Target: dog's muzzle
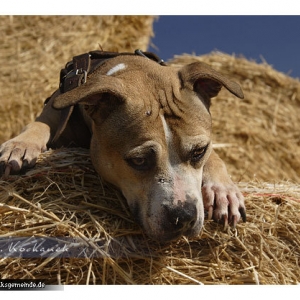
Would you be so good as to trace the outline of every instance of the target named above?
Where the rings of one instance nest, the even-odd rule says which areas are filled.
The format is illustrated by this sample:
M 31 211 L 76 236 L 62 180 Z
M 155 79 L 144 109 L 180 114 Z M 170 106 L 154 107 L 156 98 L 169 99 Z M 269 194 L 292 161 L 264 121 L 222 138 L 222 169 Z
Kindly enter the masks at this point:
M 136 201 L 135 205 L 131 209 L 133 215 L 136 220 L 143 228 L 150 238 L 161 243 L 169 242 L 182 236 L 193 237 L 198 235 L 203 225 L 204 215 L 202 206 L 202 201 L 196 200 L 183 202 L 179 201 L 176 205 L 168 202 L 162 202 L 158 209 L 150 208 L 146 216 L 142 214 L 142 209 Z
M 176 205 L 162 204 L 162 208 L 165 222 L 165 231 L 183 232 L 183 234 L 190 231 L 195 225 L 197 220 L 197 211 L 196 206 L 192 203 L 187 202 L 183 203 L 180 202 Z

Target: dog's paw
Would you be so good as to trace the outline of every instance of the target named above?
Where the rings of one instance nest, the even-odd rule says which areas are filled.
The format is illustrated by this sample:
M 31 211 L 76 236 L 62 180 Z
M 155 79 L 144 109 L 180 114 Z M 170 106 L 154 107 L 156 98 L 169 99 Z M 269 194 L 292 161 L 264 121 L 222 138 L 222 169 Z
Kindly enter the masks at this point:
M 42 147 L 35 142 L 30 140 L 26 141 L 18 136 L 6 142 L 0 146 L 0 175 L 4 175 L 5 179 L 10 174 L 14 174 L 18 173 L 22 170 L 33 167 L 35 164 L 37 159 L 41 152 L 46 151 L 46 145 L 42 146 Z
M 234 228 L 241 218 L 246 223 L 246 210 L 244 202 L 244 198 L 242 194 L 239 190 L 237 186 L 228 178 L 227 183 L 220 182 L 216 182 L 212 181 L 204 182 L 202 186 L 202 192 L 204 205 L 204 209 L 208 212 L 208 219 L 212 218 L 216 221 L 224 224 L 224 228 L 227 228 L 230 223 Z

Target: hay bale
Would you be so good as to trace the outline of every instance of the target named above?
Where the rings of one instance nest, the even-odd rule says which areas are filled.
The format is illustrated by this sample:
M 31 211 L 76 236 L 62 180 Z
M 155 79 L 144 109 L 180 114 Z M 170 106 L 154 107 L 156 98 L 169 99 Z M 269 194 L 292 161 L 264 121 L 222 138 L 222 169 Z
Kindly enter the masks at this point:
M 85 52 L 102 48 L 107 51 L 133 51 L 138 48 L 143 50 L 147 49 L 150 39 L 153 35 L 152 26 L 155 17 L 149 16 L 0 16 L 0 35 L 1 39 L 0 50 L 0 63 L 2 67 L 2 74 L 0 84 L 0 113 L 1 117 L 0 132 L 0 144 L 18 134 L 25 124 L 33 120 L 40 111 L 44 100 L 58 88 L 59 72 L 72 57 Z
M 220 225 L 207 220 L 199 237 L 189 240 L 182 238 L 167 245 L 160 245 L 149 240 L 133 220 L 125 201 L 117 191 L 103 183 L 92 167 L 88 151 L 83 149 L 69 149 L 51 150 L 41 155 L 35 168 L 21 176 L 12 176 L 6 181 L 0 180 L 0 237 L 82 237 L 92 247 L 99 242 L 103 243 L 98 257 L 74 258 L 62 258 L 56 257 L 23 259 L 13 257 L 0 258 L 0 273 L 2 279 L 40 279 L 49 284 L 285 284 L 299 284 L 300 272 L 299 260 L 300 254 L 300 187 L 291 181 L 299 182 L 299 131 L 296 126 L 299 120 L 299 81 L 278 72 L 266 64 L 256 64 L 245 59 L 218 53 L 200 57 L 184 55 L 171 60 L 172 65 L 184 64 L 201 59 L 241 83 L 245 93 L 245 100 L 240 101 L 224 90 L 213 102 L 212 110 L 215 142 L 226 147 L 216 149 L 226 162 L 229 170 L 245 195 L 248 218 L 248 223 L 238 224 L 236 230 L 223 231 Z M 40 111 L 41 103 L 57 86 L 58 70 L 74 55 L 96 48 L 99 42 L 106 50 L 132 50 L 136 48 L 146 48 L 152 33 L 153 17 L 0 17 L 0 27 L 3 40 L 0 60 L 5 71 L 0 84 L 1 104 L 0 143 L 15 134 Z
M 245 196 L 249 222 L 238 225 L 235 231 L 223 232 L 222 226 L 207 220 L 199 237 L 189 240 L 182 238 L 167 245 L 160 245 L 148 239 L 133 221 L 125 201 L 116 190 L 104 185 L 91 165 L 88 150 L 80 149 L 61 149 L 44 153 L 39 159 L 37 167 L 21 177 L 12 175 L 8 181 L 0 181 L 0 199 L 1 237 L 13 236 L 58 237 L 85 237 L 92 244 L 101 241 L 102 245 L 100 258 L 33 258 L 29 259 L 9 258 L 0 258 L 0 271 L 2 279 L 20 278 L 25 279 L 40 279 L 49 284 L 201 284 L 294 284 L 299 283 L 300 273 L 299 259 L 300 255 L 300 201 L 300 187 L 290 184 L 270 185 L 257 182 L 239 184 Z

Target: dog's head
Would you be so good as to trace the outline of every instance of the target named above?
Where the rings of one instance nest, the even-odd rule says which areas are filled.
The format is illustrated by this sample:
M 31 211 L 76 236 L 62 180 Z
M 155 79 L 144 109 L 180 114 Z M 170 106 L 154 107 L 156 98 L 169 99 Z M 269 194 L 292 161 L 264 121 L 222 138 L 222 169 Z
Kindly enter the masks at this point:
M 79 103 L 83 104 L 87 114 L 93 119 L 93 132 L 91 144 L 91 157 L 96 170 L 104 179 L 118 187 L 126 198 L 133 215 L 149 236 L 156 240 L 169 241 L 182 235 L 191 236 L 198 235 L 205 219 L 201 191 L 203 167 L 211 152 L 211 119 L 209 111 L 210 98 L 215 97 L 223 86 L 242 99 L 243 94 L 239 86 L 201 62 L 196 62 L 180 68 L 162 66 L 150 60 L 137 56 L 120 56 L 109 60 L 89 76 L 87 82 L 81 86 L 56 98 L 54 107 L 62 108 Z

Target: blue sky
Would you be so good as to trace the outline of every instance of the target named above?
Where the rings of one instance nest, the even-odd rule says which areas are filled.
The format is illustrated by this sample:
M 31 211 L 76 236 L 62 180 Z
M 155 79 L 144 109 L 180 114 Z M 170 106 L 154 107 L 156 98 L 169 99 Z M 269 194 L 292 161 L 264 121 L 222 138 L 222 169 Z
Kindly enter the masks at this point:
M 153 42 L 159 50 L 150 48 L 167 61 L 175 55 L 179 55 L 183 53 L 194 53 L 198 55 L 209 53 L 214 50 L 218 50 L 230 54 L 242 55 L 249 59 L 253 59 L 259 63 L 262 57 L 276 69 L 291 76 L 300 78 L 300 3 L 294 0 L 275 1 L 249 0 L 216 0 L 210 1 L 196 0 L 187 0 L 176 2 L 170 0 L 146 2 L 139 0 L 111 0 L 103 5 L 97 0 L 85 0 L 83 5 L 75 0 L 65 0 L 61 6 L 61 0 L 44 1 L 36 0 L 10 0 L 3 3 L 0 9 L 0 14 L 21 14 L 72 15 L 76 14 L 85 15 L 156 15 L 161 17 L 154 24 L 154 30 L 156 35 Z
M 218 50 L 230 54 L 242 55 L 249 59 L 253 59 L 259 63 L 264 59 L 277 70 L 287 73 L 291 76 L 300 78 L 300 16 L 273 16 L 267 15 L 263 16 L 253 15 L 235 16 L 221 15 L 215 16 L 203 15 L 201 16 L 160 16 L 158 20 L 154 24 L 155 37 L 152 41 L 158 49 L 150 48 L 150 50 L 156 52 L 162 59 L 167 60 L 171 58 L 176 54 L 179 55 L 183 53 L 194 53 L 198 55 L 207 54 L 214 50 Z

